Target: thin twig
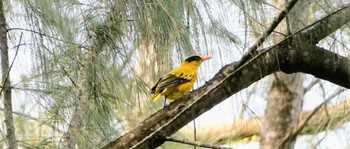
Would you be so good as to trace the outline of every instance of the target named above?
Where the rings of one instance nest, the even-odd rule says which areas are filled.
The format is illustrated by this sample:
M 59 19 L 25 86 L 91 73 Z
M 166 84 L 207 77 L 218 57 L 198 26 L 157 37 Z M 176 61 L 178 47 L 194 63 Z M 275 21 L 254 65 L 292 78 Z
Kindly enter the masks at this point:
M 291 0 L 287 5 L 284 10 L 282 10 L 279 14 L 273 21 L 267 29 L 255 42 L 251 47 L 249 47 L 248 51 L 242 58 L 242 62 L 244 63 L 252 57 L 254 56 L 254 55 L 257 51 L 258 47 L 260 47 L 264 42 L 267 38 L 274 30 L 287 15 L 288 13 L 294 6 L 297 2 L 299 0 Z
M 326 104 L 335 97 L 339 95 L 341 93 L 345 91 L 345 89 L 342 89 L 338 90 L 338 91 L 334 93 L 330 96 L 324 101 L 313 110 L 303 121 L 293 133 L 293 135 L 296 135 L 300 133 L 306 125 L 308 122 L 317 111 L 320 111 L 318 110 L 322 108 L 322 106 L 324 106 Z
M 283 43 L 289 40 L 296 35 L 310 28 L 326 19 L 339 12 L 349 7 L 350 7 L 350 5 L 347 5 L 327 15 L 323 18 L 319 20 L 315 21 L 315 22 L 308 25 L 294 33 L 288 36 L 279 42 L 266 49 L 262 51 L 258 54 L 247 61 L 245 62 L 243 61 L 243 57 L 241 60 L 237 66 L 236 66 L 235 70 L 224 78 L 221 82 L 225 81 L 225 80 L 231 76 L 235 75 L 235 74 L 246 66 L 262 56 L 263 55 L 270 51 L 279 46 Z M 212 90 L 208 91 L 209 92 Z
M 40 35 L 41 36 L 42 36 L 53 39 L 59 41 L 73 45 L 75 45 L 81 48 L 88 49 L 87 46 L 80 45 L 80 44 L 68 41 L 66 41 L 62 39 L 52 36 L 42 33 L 41 32 L 28 29 L 22 28 L 10 28 L 6 30 L 9 31 L 16 31 L 16 30 L 29 32 Z
M 268 28 L 266 27 L 261 23 L 259 22 L 255 19 L 254 18 L 254 17 L 249 14 L 246 10 L 242 1 L 240 1 L 241 5 L 239 4 L 235 1 L 231 2 L 234 3 L 243 13 L 244 16 L 245 14 L 245 19 L 244 17 L 245 21 L 247 17 L 252 19 L 253 21 L 259 25 L 264 29 Z M 286 35 L 280 32 L 276 31 L 272 31 L 272 32 L 283 36 L 287 36 Z M 247 26 L 246 22 L 245 25 L 246 26 Z M 247 33 L 245 30 L 245 34 Z
M 11 70 L 15 60 L 18 54 L 19 48 L 20 47 L 23 35 L 23 32 L 21 32 L 21 33 L 18 45 L 16 49 L 16 51 L 13 59 L 10 65 L 6 75 L 5 80 L 2 81 L 4 81 L 2 86 L 5 86 L 6 82 L 7 83 L 9 76 Z M 5 87 L 2 87 L 0 91 L 0 96 L 1 96 L 3 91 Z
M 215 149 L 234 149 L 231 147 L 215 146 L 216 145 L 209 144 L 205 144 L 198 142 L 194 141 L 193 143 L 193 141 L 183 140 L 178 139 L 169 137 L 166 137 L 165 140 L 168 141 L 179 143 L 191 145 L 201 147 Z
M 304 94 L 307 92 L 317 84 L 320 83 L 320 79 L 315 79 L 315 80 L 311 82 L 308 86 L 304 88 Z
M 13 111 L 12 112 L 12 113 L 22 117 L 24 117 L 31 120 L 35 121 L 39 123 L 47 126 L 58 132 L 63 134 L 64 132 L 64 131 L 55 126 L 48 123 L 44 121 L 42 121 L 38 118 L 32 116 L 24 113 Z M 0 106 L 0 111 L 4 111 L 5 109 L 1 107 Z
M 77 85 L 73 79 L 69 74 L 65 68 L 61 65 L 60 65 L 62 70 L 63 70 L 64 73 L 68 78 L 74 86 L 75 87 L 77 87 Z
M 305 118 L 294 131 L 287 134 L 281 141 L 279 145 L 279 146 L 285 143 L 289 138 L 293 138 L 297 136 L 303 129 L 307 124 L 310 119 L 326 104 L 335 97 L 339 95 L 341 93 L 345 91 L 345 89 L 341 89 L 336 92 L 335 92 L 331 95 L 324 101 L 320 104 Z
M 196 126 L 195 119 L 193 120 L 194 132 L 194 141 L 197 141 L 197 131 Z M 196 146 L 194 146 L 194 149 L 196 149 Z

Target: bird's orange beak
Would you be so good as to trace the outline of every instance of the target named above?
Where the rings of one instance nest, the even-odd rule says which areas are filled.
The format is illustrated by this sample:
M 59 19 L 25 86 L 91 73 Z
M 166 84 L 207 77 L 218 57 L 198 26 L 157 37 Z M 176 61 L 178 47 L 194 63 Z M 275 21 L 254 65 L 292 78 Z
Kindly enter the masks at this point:
M 201 56 L 202 60 L 203 61 L 204 61 L 208 60 L 212 58 L 211 56 Z

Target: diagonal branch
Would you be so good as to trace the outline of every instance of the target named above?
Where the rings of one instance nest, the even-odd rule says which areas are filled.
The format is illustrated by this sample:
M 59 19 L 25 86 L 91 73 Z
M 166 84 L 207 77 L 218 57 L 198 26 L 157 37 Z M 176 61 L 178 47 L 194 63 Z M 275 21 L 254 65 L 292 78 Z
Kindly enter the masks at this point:
M 45 125 L 51 128 L 59 133 L 63 134 L 64 132 L 64 131 L 57 127 L 51 124 L 46 121 L 43 121 L 39 119 L 41 118 L 37 118 L 32 116 L 31 115 L 19 112 L 13 111 L 13 114 L 15 114 L 22 117 L 35 121 L 41 124 L 41 125 Z M 0 111 L 4 111 L 5 109 L 1 107 L 0 106 Z
M 198 142 L 193 142 L 186 140 L 182 140 L 174 138 L 168 137 L 165 138 L 167 142 L 168 141 L 175 142 L 179 143 L 191 145 L 205 148 L 216 149 L 233 149 L 230 147 L 217 146 L 209 144 L 205 144 Z
M 244 55 L 241 59 L 240 65 L 247 62 L 247 60 L 251 59 L 256 53 L 258 48 L 262 45 L 267 38 L 274 30 L 287 15 L 288 13 L 294 6 L 297 2 L 299 0 L 292 0 L 286 5 L 285 9 L 281 11 L 278 15 L 273 21 L 267 29 L 256 41 L 252 46 L 248 48 L 248 50 L 247 54 Z
M 350 21 L 350 16 L 349 18 L 350 10 L 350 3 L 344 5 L 339 9 L 331 13 L 326 15 L 323 19 L 321 19 L 313 24 L 312 27 L 300 34 L 299 35 L 297 39 L 296 37 L 297 40 L 306 42 L 312 44 L 316 44 L 321 40 L 326 37 L 333 32 L 338 29 L 345 24 Z
M 338 91 L 334 93 L 330 96 L 323 102 L 312 111 L 299 125 L 295 131 L 293 132 L 292 137 L 296 137 L 303 129 L 314 115 L 324 106 L 331 100 L 336 96 L 340 94 L 345 91 L 345 89 L 342 89 L 338 90 Z
M 7 82 L 8 80 L 9 82 L 9 78 L 10 72 L 13 66 L 14 62 L 16 59 L 19 51 L 19 47 L 20 47 L 22 41 L 23 33 L 21 33 L 19 40 L 19 44 L 17 46 L 15 54 L 13 59 L 8 69 L 8 71 L 5 76 L 5 80 L 4 78 L 3 83 L 1 90 L 0 91 L 0 95 L 1 95 L 3 91 L 5 88 L 6 87 L 4 87 Z

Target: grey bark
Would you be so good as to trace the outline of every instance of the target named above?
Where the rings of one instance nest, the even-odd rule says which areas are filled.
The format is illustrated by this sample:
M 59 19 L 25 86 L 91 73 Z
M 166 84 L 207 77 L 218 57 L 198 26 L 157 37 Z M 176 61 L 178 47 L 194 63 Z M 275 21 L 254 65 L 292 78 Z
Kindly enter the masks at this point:
M 290 149 L 294 148 L 295 141 L 293 138 L 283 141 L 286 135 L 294 130 L 298 125 L 299 116 L 301 111 L 301 107 L 303 95 L 303 74 L 299 73 L 293 74 L 285 74 L 281 72 L 278 72 L 273 75 L 269 76 L 274 78 L 270 89 L 268 93 L 268 101 L 265 113 L 265 119 L 262 128 L 260 129 L 262 138 L 260 141 L 260 149 L 276 149 L 278 148 L 283 149 Z
M 76 102 L 75 110 L 69 123 L 69 125 L 68 129 L 63 135 L 60 141 L 59 148 L 64 149 L 71 149 L 76 148 L 77 142 L 77 136 L 82 133 L 81 132 L 81 131 L 84 127 L 87 113 L 88 113 L 88 108 L 90 103 L 89 100 L 92 90 L 92 81 L 93 67 L 95 52 L 92 47 L 82 60 L 83 62 L 83 66 L 80 71 L 79 73 L 78 88 L 77 95 L 78 93 L 78 98 Z
M 293 149 L 295 143 L 296 137 L 288 137 L 286 136 L 298 127 L 299 117 L 301 110 L 303 97 L 304 93 L 303 86 L 303 73 L 287 74 L 282 72 L 278 72 L 270 76 L 272 83 L 272 85 L 268 93 L 267 100 L 267 106 L 265 110 L 265 118 L 260 133 L 261 133 L 260 148 L 263 149 Z M 306 1 L 300 1 L 295 7 L 289 14 L 284 23 L 280 25 L 277 31 L 282 32 L 286 34 L 290 34 L 296 31 L 304 26 L 304 24 L 310 24 L 309 15 L 309 7 L 306 7 L 308 2 Z M 286 0 L 277 0 L 276 3 L 277 7 L 281 7 L 286 4 Z M 284 37 L 279 36 L 275 36 L 273 40 L 278 41 L 283 40 Z
M 7 34 L 6 19 L 4 14 L 3 1 L 1 1 L 0 4 L 0 39 L 1 57 L 2 77 L 2 86 L 3 86 L 2 90 L 3 92 L 1 94 L 3 95 L 4 113 L 5 120 L 4 121 L 6 128 L 6 138 L 8 146 L 8 148 L 13 149 L 17 148 L 17 143 L 15 134 L 15 130 L 13 121 L 12 102 L 11 90 L 10 75 L 9 70 L 10 72 L 9 63 L 8 51 L 7 38 Z

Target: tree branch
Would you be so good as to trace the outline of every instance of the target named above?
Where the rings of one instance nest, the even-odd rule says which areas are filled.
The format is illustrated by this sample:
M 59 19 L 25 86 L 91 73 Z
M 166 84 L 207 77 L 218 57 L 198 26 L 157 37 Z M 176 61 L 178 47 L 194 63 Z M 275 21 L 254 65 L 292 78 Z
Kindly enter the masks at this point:
M 278 15 L 273 21 L 267 29 L 256 41 L 251 47 L 249 47 L 247 54 L 245 54 L 242 58 L 241 63 L 244 63 L 256 54 L 257 51 L 256 51 L 264 42 L 267 38 L 275 29 L 280 23 L 287 15 L 288 13 L 294 6 L 297 2 L 299 0 L 291 0 L 286 6 L 284 10 L 281 11 Z
M 180 143 L 185 144 L 196 146 L 201 147 L 215 149 L 233 149 L 230 147 L 217 146 L 209 144 L 205 144 L 198 142 L 193 142 L 186 140 L 182 140 L 169 137 L 166 137 L 165 140 L 168 141 Z
M 21 33 L 19 40 L 19 42 L 17 46 L 15 54 L 13 60 L 11 62 L 11 64 L 10 64 L 4 80 L 3 79 L 3 84 L 2 84 L 0 92 L 0 96 L 1 96 L 4 89 L 6 88 L 5 85 L 9 79 L 10 72 L 13 66 L 14 62 L 16 59 L 18 54 L 19 48 L 21 44 L 23 35 L 23 33 Z
M 350 10 L 350 3 L 344 5 L 339 9 L 327 15 L 322 19 L 321 19 L 312 24 L 312 27 L 300 34 L 297 39 L 301 41 L 306 42 L 312 44 L 316 44 L 321 40 L 326 37 L 333 32 L 338 29 L 345 24 L 350 21 L 350 16 L 349 18 Z
M 64 131 L 57 127 L 45 121 L 40 120 L 40 118 L 37 118 L 27 114 L 19 112 L 13 111 L 13 114 L 15 114 L 22 117 L 35 121 L 43 125 L 45 125 L 51 128 L 55 131 L 57 131 L 59 133 L 63 134 L 64 132 Z M 4 111 L 5 109 L 1 107 L 0 106 L 0 111 Z

